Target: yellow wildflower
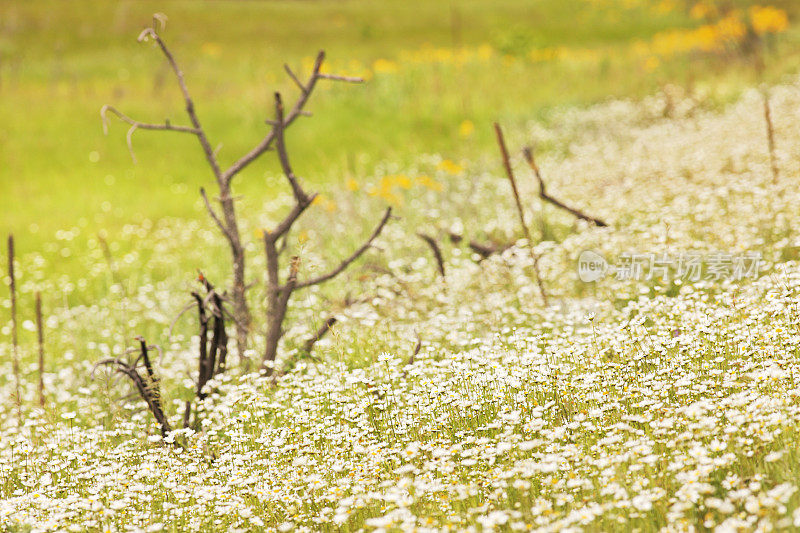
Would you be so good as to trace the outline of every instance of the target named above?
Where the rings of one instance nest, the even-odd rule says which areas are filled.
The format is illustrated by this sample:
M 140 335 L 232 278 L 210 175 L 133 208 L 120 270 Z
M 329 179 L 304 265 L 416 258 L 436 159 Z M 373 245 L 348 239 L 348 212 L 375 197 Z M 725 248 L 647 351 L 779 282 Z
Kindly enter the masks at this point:
M 348 178 L 346 185 L 347 189 L 351 191 L 358 191 L 360 187 L 359 183 L 357 181 L 352 178 Z
M 768 33 L 779 33 L 784 31 L 788 28 L 789 24 L 787 13 L 781 9 L 769 6 L 752 6 L 749 11 L 749 14 L 753 29 L 757 34 L 762 35 Z
M 474 124 L 471 120 L 467 119 L 462 121 L 459 127 L 459 135 L 462 137 L 467 137 L 471 136 L 475 128 Z
M 422 186 L 430 190 L 434 191 L 439 192 L 443 190 L 443 185 L 429 176 L 425 175 L 421 175 L 416 178 L 417 183 Z
M 377 73 L 392 73 L 398 71 L 398 66 L 396 62 L 390 60 L 384 59 L 377 59 L 373 64 L 372 69 Z
M 437 169 L 444 171 L 452 175 L 457 175 L 463 172 L 464 168 L 462 166 L 448 159 L 445 159 L 437 165 Z

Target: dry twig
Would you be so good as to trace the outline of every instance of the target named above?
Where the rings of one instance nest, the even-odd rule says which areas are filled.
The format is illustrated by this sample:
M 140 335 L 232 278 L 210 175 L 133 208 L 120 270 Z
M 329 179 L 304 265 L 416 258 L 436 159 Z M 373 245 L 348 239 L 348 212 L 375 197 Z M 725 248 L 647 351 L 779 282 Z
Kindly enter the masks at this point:
M 528 247 L 533 264 L 536 280 L 544 305 L 548 306 L 548 300 L 541 275 L 539 265 L 539 258 L 534 249 L 534 244 L 527 224 L 525 220 L 524 212 L 518 190 L 516 182 L 502 130 L 499 124 L 495 122 L 494 127 L 505 170 L 511 186 L 523 233 L 528 243 Z
M 166 436 L 172 429 L 163 410 L 159 384 L 160 380 L 156 375 L 149 357 L 149 349 L 143 337 L 137 337 L 140 347 L 140 355 L 132 364 L 119 358 L 111 358 L 98 362 L 94 368 L 103 365 L 115 366 L 117 372 L 128 377 L 134 385 L 139 395 L 143 399 L 159 425 L 162 437 Z M 137 369 L 140 359 L 145 364 L 146 376 L 142 376 Z
M 443 279 L 446 279 L 445 267 L 444 262 L 443 255 L 439 246 L 436 240 L 431 236 L 421 232 L 416 233 L 431 249 L 437 264 L 438 271 Z
M 302 351 L 307 354 L 311 353 L 316 343 L 324 337 L 337 322 L 337 318 L 332 316 L 325 320 L 315 333 L 305 342 L 302 348 Z
M 44 367 L 44 329 L 42 311 L 42 306 L 41 295 L 37 290 L 35 299 L 36 313 L 36 321 L 38 348 L 38 370 L 39 380 L 38 385 L 39 401 L 41 408 L 45 407 Z
M 543 180 L 537 164 L 536 165 L 533 149 L 530 147 L 525 147 L 523 150 L 524 157 L 533 171 L 539 185 L 539 196 L 542 200 L 546 201 L 555 206 L 568 212 L 574 216 L 592 223 L 600 227 L 606 227 L 607 223 L 597 218 L 588 215 L 577 209 L 568 206 L 548 194 Z
M 11 324 L 12 346 L 12 361 L 15 384 L 15 400 L 17 408 L 19 423 L 22 424 L 22 405 L 21 386 L 20 363 L 18 340 L 17 301 L 16 287 L 15 262 L 15 251 L 13 235 L 9 235 L 7 242 L 9 285 L 11 301 Z
M 775 136 L 768 90 L 764 89 L 763 92 L 763 98 L 764 116 L 765 120 L 771 171 L 773 179 L 773 184 L 777 184 L 779 180 L 779 172 L 775 150 Z

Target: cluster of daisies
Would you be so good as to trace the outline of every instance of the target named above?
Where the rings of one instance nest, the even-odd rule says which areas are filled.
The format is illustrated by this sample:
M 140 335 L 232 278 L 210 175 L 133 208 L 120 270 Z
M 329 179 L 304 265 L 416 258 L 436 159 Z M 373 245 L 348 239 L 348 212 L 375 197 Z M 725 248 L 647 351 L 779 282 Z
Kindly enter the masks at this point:
M 32 323 L 23 322 L 22 407 L 5 400 L 0 406 L 0 529 L 15 531 L 450 531 L 767 531 L 800 528 L 800 473 L 796 443 L 800 435 L 800 267 L 797 263 L 800 191 L 792 183 L 800 173 L 800 124 L 792 118 L 800 102 L 796 84 L 768 90 L 776 149 L 770 159 L 763 94 L 754 90 L 721 111 L 709 109 L 701 96 L 668 91 L 641 102 L 612 102 L 586 110 L 563 110 L 510 136 L 509 145 L 559 146 L 540 155 L 539 165 L 550 194 L 610 223 L 598 228 L 539 200 L 536 181 L 520 156 L 513 157 L 549 305 L 543 306 L 527 241 L 521 240 L 514 204 L 494 155 L 436 175 L 444 190 L 418 189 L 368 257 L 336 286 L 310 290 L 295 301 L 274 376 L 233 367 L 206 385 L 207 396 L 195 406 L 198 424 L 182 425 L 184 401 L 193 397 L 197 337 L 191 313 L 172 323 L 186 302 L 194 265 L 201 263 L 210 278 L 225 279 L 224 247 L 219 242 L 219 264 L 207 264 L 209 247 L 199 251 L 192 242 L 218 240 L 207 223 L 167 220 L 126 226 L 118 242 L 85 241 L 86 251 L 72 250 L 81 230 L 61 232 L 48 251 L 20 258 L 22 298 L 39 289 L 64 301 L 48 313 L 47 407 L 39 409 Z M 759 254 L 758 275 L 679 277 L 666 270 L 632 280 L 610 274 L 588 283 L 578 275 L 578 259 L 588 249 L 612 262 L 626 255 Z M 93 364 L 104 357 L 123 357 L 137 333 L 160 345 L 157 361 L 166 412 L 175 430 L 164 437 L 128 382 Z M 322 209 L 304 230 L 304 243 L 294 245 L 305 269 L 323 268 L 346 242 L 354 224 Z M 324 311 L 342 318 L 308 358 L 288 341 L 316 328 Z M 47 279 L 48 261 L 73 255 L 86 263 L 82 278 Z M 0 344 L 0 394 L 11 399 L 15 393 L 10 344 Z M 415 168 L 379 167 L 375 176 L 431 172 L 442 159 L 426 155 Z M 336 202 L 358 219 L 376 199 L 343 195 Z M 438 241 L 446 275 L 441 277 L 429 247 L 414 234 L 421 229 Z M 497 252 L 484 259 L 468 246 L 470 240 L 492 245 Z M 262 268 L 254 239 L 252 272 Z M 263 207 L 278 212 L 281 199 Z M 259 339 L 248 356 L 258 358 Z

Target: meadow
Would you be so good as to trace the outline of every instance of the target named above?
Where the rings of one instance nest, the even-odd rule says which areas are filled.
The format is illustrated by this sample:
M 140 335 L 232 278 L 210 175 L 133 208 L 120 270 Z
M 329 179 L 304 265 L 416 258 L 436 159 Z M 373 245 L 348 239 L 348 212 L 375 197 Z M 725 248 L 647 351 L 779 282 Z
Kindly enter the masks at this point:
M 409 2 L 42 2 L 0 4 L 0 231 L 15 235 L 19 348 L 12 346 L 11 294 L 0 293 L 0 530 L 21 531 L 786 531 L 799 528 L 800 363 L 798 359 L 800 148 L 797 6 L 792 2 L 693 2 L 632 0 Z M 285 242 L 302 279 L 324 273 L 364 242 L 388 205 L 395 215 L 351 268 L 328 284 L 309 287 L 293 296 L 277 361 L 257 369 L 264 345 L 267 262 L 262 239 L 295 202 L 274 151 L 236 177 L 234 190 L 246 255 L 253 332 L 245 355 L 230 347 L 228 367 L 197 389 L 199 332 L 190 292 L 201 291 L 197 271 L 223 289 L 230 285 L 230 258 L 225 240 L 205 211 L 199 188 L 214 189 L 214 178 L 195 139 L 172 132 L 136 131 L 129 154 L 125 125 L 111 118 L 105 135 L 99 109 L 107 103 L 142 121 L 186 123 L 181 95 L 159 49 L 134 39 L 158 11 L 168 16 L 161 34 L 179 61 L 217 157 L 227 167 L 267 133 L 276 89 L 290 102 L 298 94 L 282 63 L 306 77 L 318 49 L 327 50 L 326 73 L 365 78 L 362 84 L 321 83 L 286 137 L 292 162 L 306 189 L 320 192 Z M 155 375 L 145 386 L 155 388 L 171 431 L 163 431 L 133 385 L 101 360 L 136 358 L 139 334 L 150 343 Z M 503 124 L 531 243 L 524 236 L 491 124 Z M 531 144 L 547 191 L 561 201 L 609 224 L 599 227 L 540 199 L 537 178 L 520 151 Z M 588 283 L 577 269 L 587 249 L 617 268 Z M 44 300 L 45 372 L 38 367 L 34 294 Z M 320 330 L 329 316 L 338 322 L 308 350 L 301 341 Z M 632 254 L 645 261 L 643 276 L 622 276 Z M 737 271 L 741 257 L 759 257 L 757 271 Z M 685 270 L 688 255 L 704 261 L 696 277 Z M 436 241 L 440 262 L 419 232 Z

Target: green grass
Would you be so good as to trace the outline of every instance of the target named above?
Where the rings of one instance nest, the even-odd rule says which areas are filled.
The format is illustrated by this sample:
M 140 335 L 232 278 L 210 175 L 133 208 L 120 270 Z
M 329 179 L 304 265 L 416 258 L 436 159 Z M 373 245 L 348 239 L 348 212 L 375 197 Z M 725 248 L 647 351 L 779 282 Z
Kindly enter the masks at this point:
M 755 77 L 745 62 L 715 57 L 677 57 L 648 73 L 630 52 L 633 42 L 648 40 L 661 31 L 698 25 L 679 10 L 660 15 L 646 2 L 631 9 L 582 3 L 580 8 L 559 0 L 382 3 L 362 1 L 186 2 L 3 2 L 0 13 L 0 231 L 17 233 L 22 251 L 40 250 L 59 229 L 81 228 L 75 252 L 102 228 L 114 240 L 123 224 L 169 216 L 203 219 L 197 189 L 213 182 L 195 140 L 175 134 L 137 132 L 134 143 L 139 164 L 133 164 L 126 150 L 124 125 L 112 124 L 108 137 L 103 137 L 98 111 L 106 102 L 141 120 L 185 122 L 178 91 L 158 51 L 134 40 L 156 10 L 170 17 L 164 35 L 185 70 L 202 119 L 225 164 L 233 161 L 264 134 L 273 90 L 295 94 L 281 68 L 284 61 L 297 68 L 319 49 L 326 49 L 334 70 L 347 68 L 352 59 L 368 66 L 381 57 L 391 60 L 425 46 L 467 48 L 488 44 L 517 58 L 511 62 L 499 56 L 461 66 L 450 64 L 403 64 L 396 73 L 378 75 L 362 87 L 328 87 L 316 94 L 310 106 L 316 116 L 296 124 L 289 138 L 298 171 L 323 189 L 339 189 L 346 175 L 366 182 L 382 160 L 408 166 L 423 153 L 439 153 L 455 159 L 473 159 L 492 151 L 491 123 L 498 118 L 515 129 L 559 106 L 585 105 L 612 97 L 639 97 L 651 93 L 668 81 L 711 88 L 718 97 L 728 100 Z M 237 178 L 237 191 L 253 200 L 253 209 L 276 192 L 275 163 L 268 157 Z M 534 63 L 523 58 L 528 50 L 547 47 L 599 51 L 599 60 Z M 799 64 L 793 47 L 798 38 L 794 30 L 777 43 L 778 53 L 768 62 L 767 79 L 775 79 Z M 476 132 L 467 140 L 457 134 L 463 120 L 473 121 Z
M 362 529 L 461 528 L 496 521 L 498 530 L 577 526 L 606 531 L 658 531 L 663 525 L 788 530 L 800 522 L 797 455 L 799 375 L 796 342 L 800 282 L 793 228 L 799 227 L 794 147 L 799 143 L 797 80 L 770 88 L 781 178 L 774 182 L 769 170 L 761 99 L 752 93 L 728 107 L 747 87 L 797 73 L 800 34 L 794 27 L 771 42 L 762 77 L 741 54 L 678 54 L 649 69 L 635 49 L 661 31 L 698 26 L 680 9 L 661 13 L 657 2 L 536 0 L 413 2 L 348 1 L 212 2 L 5 2 L 0 7 L 0 229 L 17 235 L 20 297 L 22 416 L 12 401 L 0 402 L 0 530 L 72 526 L 87 531 L 224 529 L 357 531 Z M 155 10 L 170 15 L 164 36 L 181 62 L 205 126 L 228 164 L 264 134 L 273 90 L 294 94 L 281 69 L 284 60 L 299 69 L 320 47 L 328 50 L 333 72 L 356 70 L 350 63 L 398 62 L 394 72 L 377 73 L 363 86 L 323 85 L 288 138 L 297 171 L 337 205 L 332 212 L 315 205 L 293 231 L 288 254 L 300 256 L 302 278 L 351 251 L 377 219 L 386 201 L 367 194 L 385 175 L 405 175 L 411 186 L 392 189 L 403 199 L 377 246 L 344 275 L 322 289 L 295 293 L 278 363 L 287 373 L 275 382 L 244 373 L 236 358 L 205 400 L 194 402 L 195 430 L 173 436 L 183 447 L 162 444 L 152 419 L 127 382 L 91 368 L 101 358 L 123 355 L 141 334 L 164 351 L 156 363 L 164 406 L 172 427 L 180 427 L 197 365 L 196 315 L 191 312 L 169 327 L 188 299 L 197 267 L 222 287 L 230 275 L 226 246 L 201 207 L 196 189 L 213 181 L 194 139 L 177 134 L 138 132 L 133 140 L 139 164 L 132 164 L 125 143 L 125 126 L 114 122 L 104 138 L 98 110 L 106 102 L 141 120 L 185 122 L 177 89 L 157 50 L 133 40 Z M 579 282 L 574 267 L 580 252 L 592 249 L 613 261 L 625 252 L 761 251 L 769 264 L 760 280 L 666 283 L 660 280 Z M 270 154 L 237 178 L 254 318 L 253 349 L 263 346 L 264 261 L 254 230 L 273 222 L 288 192 Z M 450 244 L 444 229 L 459 226 L 468 238 L 514 242 L 521 234 L 490 131 L 494 119 L 504 123 L 535 240 L 542 242 L 541 269 L 553 306 L 541 306 L 525 244 L 477 264 L 464 244 Z M 610 222 L 611 228 L 584 227 L 562 211 L 538 204 L 529 170 L 522 169 L 518 148 L 540 140 L 539 162 L 554 195 Z M 45 409 L 39 409 L 32 304 L 35 290 L 45 294 Z M 9 325 L 0 319 L 0 398 L 15 397 Z M 681 85 L 700 101 L 676 97 L 676 116 L 666 119 L 656 94 L 667 82 Z M 296 348 L 331 314 L 342 320 L 307 359 Z M 430 252 L 415 232 L 436 234 L 444 251 L 448 280 L 439 280 Z M 429 55 L 473 54 L 469 62 L 408 61 L 420 49 Z M 553 47 L 573 57 L 535 63 L 529 52 Z M 615 97 L 642 101 L 579 109 Z M 442 157 L 462 163 L 461 172 L 438 168 Z M 111 249 L 110 265 L 96 236 L 104 233 Z M 9 298 L 0 290 L 0 315 L 8 316 Z M 459 133 L 465 119 L 475 124 L 471 136 Z M 343 311 L 346 294 L 363 300 Z M 442 188 L 425 188 L 423 174 Z M 777 2 L 797 14 L 796 2 Z

